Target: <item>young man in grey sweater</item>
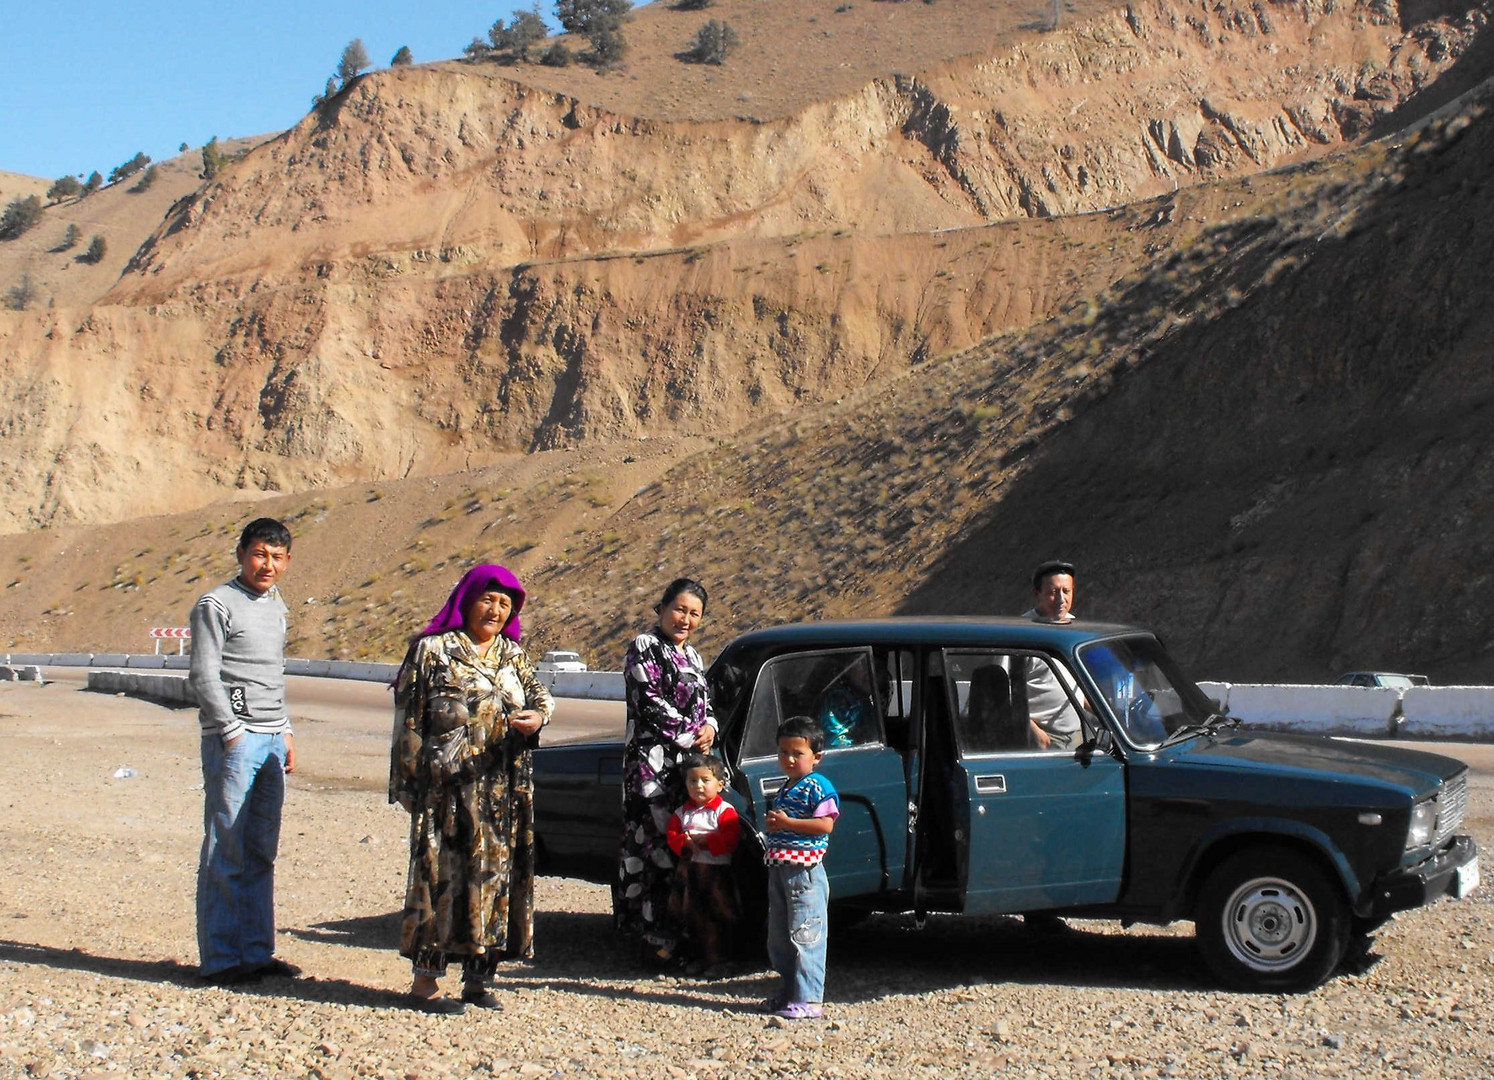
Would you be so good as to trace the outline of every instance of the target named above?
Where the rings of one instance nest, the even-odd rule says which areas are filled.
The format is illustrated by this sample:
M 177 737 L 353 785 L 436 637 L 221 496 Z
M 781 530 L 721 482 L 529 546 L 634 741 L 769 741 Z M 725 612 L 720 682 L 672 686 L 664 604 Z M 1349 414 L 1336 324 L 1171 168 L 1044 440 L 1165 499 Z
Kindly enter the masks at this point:
M 190 682 L 198 698 L 205 799 L 204 840 L 199 863 L 196 906 L 201 978 L 215 985 L 242 984 L 270 976 L 295 976 L 300 970 L 274 956 L 274 875 L 287 773 L 295 771 L 296 753 L 285 700 L 284 655 L 287 610 L 275 583 L 290 561 L 291 535 L 281 521 L 260 517 L 244 528 L 236 551 L 240 575 L 203 595 L 192 608 Z

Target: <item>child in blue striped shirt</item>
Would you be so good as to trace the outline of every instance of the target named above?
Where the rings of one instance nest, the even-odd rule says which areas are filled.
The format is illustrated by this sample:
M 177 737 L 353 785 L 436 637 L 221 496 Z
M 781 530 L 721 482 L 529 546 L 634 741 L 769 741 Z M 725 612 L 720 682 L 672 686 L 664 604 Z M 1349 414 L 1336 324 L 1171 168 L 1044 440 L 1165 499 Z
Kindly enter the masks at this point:
M 777 729 L 779 765 L 787 777 L 765 818 L 767 830 L 765 859 L 769 877 L 768 947 L 770 960 L 783 981 L 780 991 L 764 1003 L 764 1009 L 791 1020 L 821 1018 L 827 934 L 828 882 L 822 863 L 838 813 L 838 796 L 829 779 L 814 771 L 824 754 L 824 733 L 818 724 L 804 715 L 786 719 Z

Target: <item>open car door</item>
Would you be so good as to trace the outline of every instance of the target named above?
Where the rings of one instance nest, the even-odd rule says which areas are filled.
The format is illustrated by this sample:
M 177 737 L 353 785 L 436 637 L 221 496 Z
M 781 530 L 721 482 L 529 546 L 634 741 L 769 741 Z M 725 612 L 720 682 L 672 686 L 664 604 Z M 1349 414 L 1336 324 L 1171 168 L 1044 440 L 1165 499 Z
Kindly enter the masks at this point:
M 839 794 L 840 813 L 824 864 L 829 879 L 832 899 L 841 900 L 902 887 L 906 848 L 908 794 L 902 756 L 886 742 L 885 695 L 874 677 L 873 652 L 866 647 L 788 654 L 771 659 L 761 667 L 750 705 L 737 766 L 750 792 L 753 822 L 760 831 L 773 797 L 787 779 L 778 765 L 776 731 L 781 722 L 793 716 L 808 716 L 825 732 L 825 753 L 817 770 L 830 779 Z

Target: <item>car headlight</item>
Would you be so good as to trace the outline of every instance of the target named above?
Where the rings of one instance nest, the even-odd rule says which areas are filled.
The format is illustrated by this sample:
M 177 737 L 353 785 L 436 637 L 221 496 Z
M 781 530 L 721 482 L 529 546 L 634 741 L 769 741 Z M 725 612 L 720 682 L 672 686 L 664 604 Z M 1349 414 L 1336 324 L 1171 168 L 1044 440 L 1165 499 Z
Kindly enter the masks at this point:
M 1409 850 L 1430 845 L 1434 837 L 1437 815 L 1437 804 L 1435 799 L 1428 799 L 1415 804 L 1412 809 L 1405 848 Z

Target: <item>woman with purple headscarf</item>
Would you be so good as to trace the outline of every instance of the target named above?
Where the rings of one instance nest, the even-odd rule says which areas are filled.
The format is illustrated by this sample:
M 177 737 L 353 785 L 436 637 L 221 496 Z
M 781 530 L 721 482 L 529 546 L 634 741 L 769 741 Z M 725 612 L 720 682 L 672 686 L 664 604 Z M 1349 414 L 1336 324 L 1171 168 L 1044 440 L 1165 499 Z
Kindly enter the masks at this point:
M 636 637 L 623 660 L 628 724 L 623 762 L 623 835 L 620 847 L 618 878 L 613 893 L 615 922 L 618 930 L 638 941 L 642 959 L 653 967 L 675 963 L 679 928 L 667 909 L 676 860 L 666 838 L 670 816 L 686 800 L 680 764 L 686 753 L 709 751 L 717 731 L 700 654 L 687 642 L 703 617 L 707 594 L 700 582 L 679 577 L 666 588 L 656 609 L 659 618 L 654 629 Z
M 502 1007 L 488 986 L 500 959 L 532 957 L 534 869 L 532 751 L 553 710 L 553 701 L 521 645 L 520 613 L 526 594 L 518 579 L 503 566 L 484 564 L 468 570 L 431 623 L 413 640 L 394 682 L 395 714 L 389 795 L 412 815 L 409 870 L 399 952 L 413 962 L 412 1006 L 426 1012 L 459 1013 L 468 1005 L 494 1009 Z M 462 965 L 463 987 L 459 1000 L 441 995 L 437 982 L 452 959 Z

